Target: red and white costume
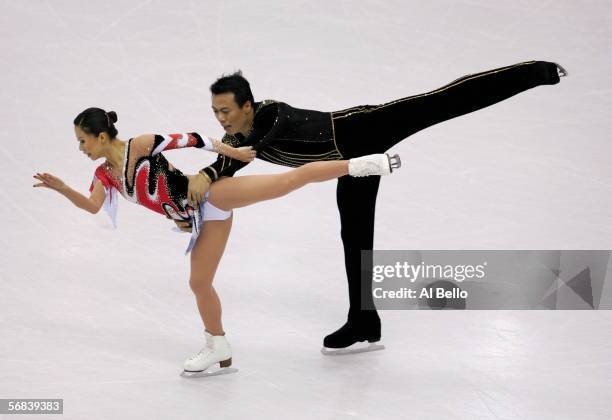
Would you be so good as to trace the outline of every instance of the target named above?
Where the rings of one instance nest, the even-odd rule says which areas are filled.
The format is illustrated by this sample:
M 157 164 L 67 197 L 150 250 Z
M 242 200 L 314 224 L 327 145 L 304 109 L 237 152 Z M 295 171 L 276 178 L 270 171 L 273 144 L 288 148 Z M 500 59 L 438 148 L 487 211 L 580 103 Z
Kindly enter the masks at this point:
M 126 145 L 123 165 L 120 177 L 114 174 L 106 161 L 96 169 L 90 189 L 91 192 L 97 179 L 103 184 L 106 193 L 104 208 L 109 215 L 116 229 L 117 193 L 123 195 L 127 200 L 144 206 L 158 213 L 176 220 L 191 221 L 192 227 L 192 237 L 186 253 L 191 250 L 200 231 L 202 220 L 224 220 L 231 216 L 231 211 L 226 211 L 216 208 L 206 200 L 201 203 L 200 208 L 194 209 L 188 203 L 187 198 L 188 178 L 180 171 L 172 166 L 163 155 L 163 151 L 187 147 L 194 147 L 214 151 L 213 141 L 196 133 L 155 135 L 151 141 L 147 136 L 129 140 Z

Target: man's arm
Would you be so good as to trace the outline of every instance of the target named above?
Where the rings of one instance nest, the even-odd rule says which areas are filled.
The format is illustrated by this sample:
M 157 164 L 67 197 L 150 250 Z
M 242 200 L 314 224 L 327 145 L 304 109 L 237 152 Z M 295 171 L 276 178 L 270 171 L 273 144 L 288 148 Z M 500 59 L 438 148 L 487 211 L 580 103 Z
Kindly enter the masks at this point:
M 266 147 L 275 137 L 279 129 L 280 125 L 279 117 L 281 108 L 281 103 L 271 103 L 273 104 L 267 105 L 256 114 L 253 124 L 253 128 L 250 134 L 241 141 L 237 137 L 227 134 L 223 137 L 222 142 L 236 148 L 238 147 L 251 146 L 255 150 L 260 150 Z M 223 176 L 233 176 L 236 171 L 244 167 L 246 164 L 224 156 L 219 155 L 214 163 L 201 170 L 212 182 Z
M 209 177 L 210 181 L 213 182 L 223 176 L 233 176 L 235 172 L 248 164 L 248 162 L 243 162 L 222 154 L 218 154 L 217 159 L 210 165 L 200 171 Z M 245 146 L 248 138 L 241 142 L 241 141 L 232 135 L 226 134 L 222 139 L 222 143 L 234 148 Z
M 280 124 L 279 117 L 281 108 L 279 103 L 272 103 L 259 110 L 256 114 L 253 124 L 253 128 L 250 134 L 241 141 L 237 137 L 227 134 L 223 137 L 222 142 L 235 147 L 251 146 L 255 150 L 260 150 L 268 145 L 275 137 L 280 128 Z M 218 155 L 217 160 L 207 167 L 199 171 L 198 175 L 189 176 L 188 199 L 192 206 L 198 205 L 210 187 L 210 184 L 222 177 L 229 176 L 233 176 L 235 172 L 244 167 L 249 162 L 242 162 L 223 155 Z
M 217 181 L 220 177 L 233 176 L 235 172 L 248 164 L 248 162 L 243 162 L 218 153 L 217 160 L 207 167 L 201 170 L 195 175 L 188 175 L 189 181 L 187 199 L 191 206 L 195 207 L 203 200 L 204 196 L 209 189 L 212 182 Z M 227 134 L 222 138 L 222 143 L 234 147 L 240 146 L 244 142 L 240 142 L 236 137 Z

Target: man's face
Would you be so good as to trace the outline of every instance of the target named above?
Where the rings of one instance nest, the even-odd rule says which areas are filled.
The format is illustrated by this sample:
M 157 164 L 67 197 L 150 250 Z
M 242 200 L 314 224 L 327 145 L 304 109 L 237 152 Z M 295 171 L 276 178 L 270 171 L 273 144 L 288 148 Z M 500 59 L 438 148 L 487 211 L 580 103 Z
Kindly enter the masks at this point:
M 216 118 L 228 134 L 233 135 L 238 133 L 247 134 L 250 130 L 253 118 L 253 111 L 251 102 L 247 101 L 241 108 L 236 102 L 234 93 L 224 93 L 212 95 L 212 108 Z

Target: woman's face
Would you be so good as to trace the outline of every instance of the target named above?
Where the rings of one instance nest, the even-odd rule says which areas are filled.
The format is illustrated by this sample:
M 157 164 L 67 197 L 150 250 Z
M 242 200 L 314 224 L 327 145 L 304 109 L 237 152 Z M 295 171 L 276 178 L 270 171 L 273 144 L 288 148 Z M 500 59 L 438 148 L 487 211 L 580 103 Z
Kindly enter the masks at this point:
M 101 143 L 100 139 L 96 136 L 87 133 L 82 130 L 79 126 L 75 126 L 75 132 L 79 146 L 79 150 L 89 157 L 90 159 L 95 160 L 101 157 Z

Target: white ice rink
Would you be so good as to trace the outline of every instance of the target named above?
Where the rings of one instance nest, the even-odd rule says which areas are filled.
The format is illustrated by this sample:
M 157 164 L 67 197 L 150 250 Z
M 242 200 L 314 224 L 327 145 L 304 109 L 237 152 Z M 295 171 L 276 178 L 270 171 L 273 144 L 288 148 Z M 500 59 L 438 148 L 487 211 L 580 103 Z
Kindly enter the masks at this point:
M 321 1 L 0 1 L 1 103 L 0 125 L 2 250 L 0 256 L 0 398 L 64 398 L 64 414 L 45 418 L 80 419 L 583 419 L 612 418 L 612 311 L 381 311 L 385 351 L 330 358 L 319 354 L 323 336 L 343 324 L 348 304 L 335 197 L 335 182 L 311 185 L 284 198 L 236 211 L 233 232 L 215 283 L 224 304 L 224 325 L 234 351 L 236 374 L 192 380 L 179 377 L 183 360 L 203 345 L 202 327 L 188 283 L 188 259 L 183 254 L 189 235 L 174 233 L 166 219 L 120 198 L 117 232 L 112 230 L 104 212 L 90 216 L 53 191 L 32 188 L 34 172 L 53 172 L 78 191 L 87 192 L 96 165 L 79 153 L 71 121 L 83 109 L 94 105 L 117 112 L 120 139 L 140 134 L 194 131 L 221 137 L 222 131 L 212 114 L 208 86 L 221 74 L 241 69 L 250 81 L 256 100 L 274 98 L 298 107 L 331 111 L 361 104 L 375 104 L 432 90 L 461 76 L 532 59 L 562 62 L 571 74 L 558 85 L 538 87 L 492 107 L 421 131 L 393 149 L 405 163 L 399 173 L 382 180 L 377 209 L 375 249 L 612 249 L 612 4 L 607 0 Z M 165 156 L 185 173 L 193 173 L 216 156 L 196 149 L 169 152 Z M 240 174 L 275 173 L 286 169 L 258 160 Z M 0 416 L 4 418 L 42 418 L 38 416 Z

